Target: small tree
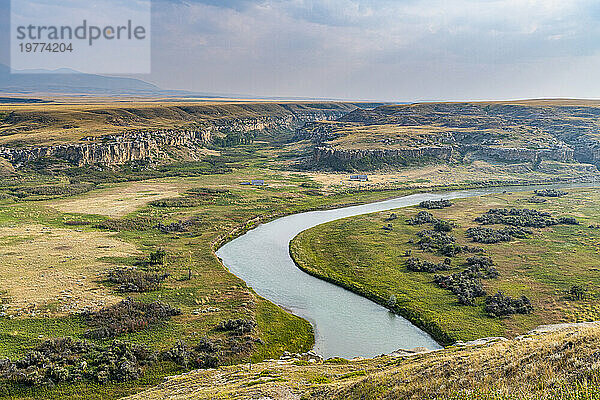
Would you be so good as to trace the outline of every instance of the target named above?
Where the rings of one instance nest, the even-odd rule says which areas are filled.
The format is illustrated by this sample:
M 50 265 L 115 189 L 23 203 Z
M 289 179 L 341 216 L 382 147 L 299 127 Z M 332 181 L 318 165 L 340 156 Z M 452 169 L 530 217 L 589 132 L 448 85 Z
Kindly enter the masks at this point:
M 580 285 L 572 285 L 569 290 L 568 292 L 569 296 L 572 300 L 581 300 L 585 299 L 587 290 L 586 289 L 586 288 Z
M 150 253 L 149 262 L 153 265 L 159 265 L 164 266 L 166 259 L 166 251 L 162 249 L 160 249 Z

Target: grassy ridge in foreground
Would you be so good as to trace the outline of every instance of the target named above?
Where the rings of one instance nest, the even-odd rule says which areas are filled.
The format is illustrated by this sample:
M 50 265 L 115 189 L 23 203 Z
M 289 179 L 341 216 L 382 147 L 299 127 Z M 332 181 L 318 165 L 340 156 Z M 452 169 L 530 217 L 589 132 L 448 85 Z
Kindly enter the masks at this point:
M 527 315 L 515 315 L 505 318 L 492 318 L 484 312 L 482 298 L 478 299 L 475 306 L 460 305 L 452 293 L 437 286 L 433 281 L 434 274 L 408 271 L 405 254 L 409 249 L 414 257 L 436 263 L 443 261 L 443 256 L 421 250 L 416 244 L 418 232 L 430 226 L 409 226 L 405 220 L 418 212 L 415 207 L 392 211 L 398 215 L 394 221 L 387 221 L 391 211 L 353 217 L 321 225 L 301 233 L 291 242 L 290 253 L 300 268 L 311 274 L 356 292 L 385 306 L 392 295 L 397 299 L 394 310 L 429 332 L 441 343 L 448 344 L 458 340 L 469 340 L 490 336 L 515 336 L 541 324 L 595 320 L 600 318 L 597 302 L 600 285 L 600 276 L 597 271 L 600 231 L 591 227 L 599 222 L 598 214 L 599 194 L 593 189 L 573 190 L 567 197 L 551 199 L 542 204 L 529 204 L 530 193 L 508 193 L 460 200 L 450 209 L 432 211 L 435 217 L 452 221 L 459 226 L 452 231 L 459 245 L 475 245 L 466 236 L 466 229 L 479 225 L 473 219 L 491 208 L 501 207 L 532 208 L 550 212 L 556 216 L 575 216 L 582 224 L 575 226 L 557 226 L 535 230 L 530 237 L 497 244 L 479 244 L 495 261 L 500 274 L 500 278 L 483 281 L 485 290 L 491 295 L 500 290 L 513 297 L 525 295 L 533 301 L 534 313 Z M 573 301 L 564 293 L 573 285 L 584 285 L 588 291 L 586 300 Z M 453 269 L 442 274 L 450 274 L 462 270 L 468 254 L 461 254 L 452 260 Z M 381 229 L 391 223 L 391 229 Z
M 221 398 L 234 399 L 248 399 L 269 398 L 276 399 L 299 398 L 306 400 L 399 399 L 418 400 L 596 400 L 600 398 L 598 351 L 600 344 L 600 327 L 596 325 L 571 327 L 554 332 L 528 335 L 527 339 L 505 341 L 477 346 L 457 347 L 400 358 L 387 356 L 370 359 L 347 360 L 333 359 L 318 365 L 292 361 L 265 362 L 251 366 L 239 365 L 210 370 L 197 371 L 170 379 L 129 399 L 149 400 L 172 398 L 209 399 Z M 215 378 L 221 383 L 218 387 L 214 385 Z

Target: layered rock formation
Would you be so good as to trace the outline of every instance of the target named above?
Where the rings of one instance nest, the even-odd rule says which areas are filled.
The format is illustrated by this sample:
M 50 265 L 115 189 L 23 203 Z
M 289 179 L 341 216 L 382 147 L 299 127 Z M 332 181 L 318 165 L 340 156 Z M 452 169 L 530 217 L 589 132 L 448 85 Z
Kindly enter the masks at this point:
M 404 160 L 436 159 L 443 160 L 461 159 L 466 155 L 471 159 L 490 159 L 507 162 L 530 162 L 535 163 L 545 160 L 567 163 L 572 162 L 600 165 L 600 135 L 598 124 L 600 117 L 600 107 L 591 105 L 577 106 L 553 104 L 442 103 L 432 104 L 382 106 L 372 110 L 358 109 L 338 119 L 335 124 L 315 123 L 308 125 L 297 137 L 315 142 L 313 161 L 316 165 L 338 167 L 361 165 L 360 161 L 365 159 L 364 168 L 395 164 Z
M 138 160 L 145 160 L 161 158 L 166 156 L 165 150 L 171 147 L 199 148 L 210 143 L 215 136 L 234 132 L 243 133 L 271 130 L 293 130 L 311 121 L 337 119 L 354 107 L 344 104 L 337 105 L 333 104 L 323 108 L 299 108 L 283 107 L 272 115 L 267 107 L 260 116 L 239 118 L 215 115 L 214 119 L 204 120 L 194 123 L 194 128 L 186 129 L 142 131 L 132 131 L 123 134 L 84 138 L 79 142 L 50 146 L 35 146 L 19 148 L 0 147 L 0 157 L 17 166 L 47 158 L 59 159 L 78 166 L 94 164 L 116 165 Z
M 400 149 L 337 149 L 332 147 L 318 146 L 314 148 L 314 161 L 318 163 L 348 162 L 366 159 L 387 161 L 385 160 L 390 160 L 400 161 L 404 160 L 407 162 L 414 160 L 429 158 L 434 158 L 442 160 L 451 160 L 455 152 L 453 146 L 435 147 L 427 147 Z

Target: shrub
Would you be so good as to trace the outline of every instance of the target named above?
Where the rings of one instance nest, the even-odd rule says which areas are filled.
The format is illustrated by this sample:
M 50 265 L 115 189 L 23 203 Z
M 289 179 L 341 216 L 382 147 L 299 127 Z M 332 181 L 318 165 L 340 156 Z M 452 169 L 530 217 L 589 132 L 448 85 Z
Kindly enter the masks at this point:
M 434 201 L 430 200 L 421 202 L 418 207 L 429 209 L 441 209 L 445 208 L 450 207 L 453 205 L 449 200 L 445 200 L 441 199 L 443 200 Z
M 439 275 L 435 276 L 434 281 L 442 288 L 450 290 L 457 296 L 460 303 L 466 305 L 475 305 L 475 298 L 485 296 L 486 293 L 482 286 L 480 278 L 475 274 L 467 270 L 447 276 Z
M 501 224 L 522 227 L 527 227 L 542 228 L 562 224 L 568 224 L 573 225 L 578 223 L 576 219 L 571 217 L 562 217 L 558 219 L 553 217 L 550 213 L 529 209 L 491 209 L 485 214 L 475 219 L 475 221 L 485 225 L 496 224 Z
M 443 220 L 437 220 L 434 224 L 433 229 L 438 232 L 448 232 L 452 231 L 453 227 L 453 223 Z
M 215 328 L 219 331 L 225 331 L 232 332 L 235 334 L 239 335 L 252 332 L 256 326 L 256 322 L 251 320 L 241 319 L 232 319 L 223 321 Z
M 532 197 L 527 200 L 529 203 L 536 204 L 542 204 L 547 202 L 548 200 L 544 198 L 533 196 L 535 197 Z
M 444 262 L 437 264 L 427 261 L 422 261 L 416 258 L 409 258 L 406 263 L 406 267 L 411 271 L 416 272 L 426 272 L 431 273 L 441 271 L 446 271 L 450 269 L 451 265 L 451 260 L 448 258 L 444 260 Z
M 496 317 L 517 314 L 527 314 L 533 312 L 533 307 L 529 299 L 525 295 L 518 299 L 515 299 L 505 295 L 501 292 L 499 292 L 493 296 L 488 296 L 485 301 L 485 311 L 492 316 Z
M 491 258 L 484 256 L 475 256 L 467 258 L 467 271 L 478 277 L 482 279 L 494 279 L 498 277 L 499 273 L 495 267 L 493 262 Z
M 149 263 L 152 265 L 164 265 L 166 261 L 166 255 L 167 255 L 166 251 L 162 249 L 159 249 L 155 251 L 150 253 L 149 258 Z
M 144 347 L 118 341 L 114 341 L 105 347 L 67 337 L 47 340 L 29 352 L 23 358 L 16 361 L 0 360 L 0 379 L 14 383 L 32 386 L 44 385 L 45 386 L 68 382 L 90 381 L 103 383 L 109 381 L 117 381 L 122 382 L 137 379 L 143 374 L 141 367 L 156 361 L 156 355 Z
M 485 250 L 479 247 L 469 246 L 463 246 L 462 249 L 463 252 L 468 253 L 478 254 L 486 252 L 485 251 Z
M 187 232 L 191 231 L 194 227 L 198 225 L 200 221 L 200 219 L 196 217 L 186 220 L 180 220 L 180 221 L 168 224 L 164 224 L 161 222 L 153 227 L 159 230 L 164 233 L 170 233 L 179 232 L 177 233 Z
M 579 222 L 573 217 L 560 217 L 558 221 L 560 223 L 558 224 L 569 225 L 579 225 Z
M 485 214 L 477 218 L 476 221 L 485 225 L 496 224 L 500 224 L 525 227 L 530 227 L 543 228 L 549 226 L 557 225 L 559 223 L 557 219 L 552 217 L 550 213 L 527 209 L 491 209 Z
M 92 223 L 88 221 L 78 220 L 69 220 L 64 222 L 64 224 L 68 226 L 84 226 L 89 225 Z
M 49 196 L 53 197 L 60 196 L 72 196 L 88 192 L 95 188 L 95 185 L 87 183 L 75 183 L 67 185 L 52 185 L 40 186 L 24 187 L 16 189 L 13 189 L 13 195 L 20 198 L 26 198 L 32 196 Z
M 389 222 L 397 219 L 398 217 L 396 213 L 392 213 L 384 220 L 387 222 Z
M 426 211 L 420 211 L 416 216 L 411 218 L 406 221 L 410 225 L 421 225 L 429 223 L 433 223 L 437 221 L 437 219 L 430 213 Z
M 109 272 L 108 281 L 118 285 L 117 290 L 121 292 L 147 292 L 159 290 L 162 282 L 168 278 L 169 274 L 159 274 L 140 271 L 134 268 L 116 268 Z
M 386 303 L 388 308 L 394 308 L 397 303 L 397 299 L 395 295 L 390 295 L 390 296 L 388 299 L 387 303 Z
M 573 285 L 569 288 L 568 293 L 568 295 L 571 300 L 581 300 L 585 299 L 587 290 L 584 286 L 578 285 Z
M 569 194 L 567 192 L 555 189 L 544 189 L 542 190 L 537 190 L 534 192 L 536 196 L 543 197 L 561 197 Z
M 446 244 L 439 249 L 439 251 L 443 256 L 450 257 L 454 257 L 459 254 L 463 251 L 463 247 L 456 244 Z
M 102 308 L 98 311 L 85 313 L 84 318 L 86 322 L 91 328 L 85 332 L 85 336 L 94 339 L 104 339 L 118 336 L 142 330 L 156 323 L 167 320 L 171 317 L 181 314 L 181 310 L 172 307 L 164 303 L 158 302 L 144 303 L 129 298 L 114 305 Z
M 161 359 L 174 362 L 177 364 L 182 366 L 187 369 L 190 365 L 192 358 L 193 358 L 192 349 L 190 349 L 186 343 L 180 340 L 170 349 L 162 354 L 161 355 Z
M 455 242 L 455 238 L 443 232 L 438 232 L 430 230 L 425 230 L 418 233 L 419 239 L 418 243 L 421 249 L 428 251 L 433 251 L 441 248 L 447 245 L 453 245 Z
M 201 205 L 204 203 L 200 199 L 188 197 L 177 197 L 175 198 L 169 198 L 157 200 L 150 202 L 149 204 L 154 207 L 161 208 L 177 208 L 196 207 Z
M 230 338 L 225 343 L 222 340 L 214 341 L 206 337 L 202 338 L 196 346 L 192 347 L 183 342 L 178 342 L 175 346 L 161 354 L 161 359 L 174 362 L 186 368 L 215 368 L 219 366 L 224 358 L 233 356 L 240 353 L 245 352 L 253 348 L 254 343 L 261 341 L 249 336 L 243 338 L 235 337 Z
M 490 228 L 479 227 L 469 228 L 466 233 L 467 236 L 471 238 L 475 242 L 488 244 L 511 241 L 514 238 L 525 238 L 533 232 L 530 230 L 514 226 L 510 226 L 498 230 Z

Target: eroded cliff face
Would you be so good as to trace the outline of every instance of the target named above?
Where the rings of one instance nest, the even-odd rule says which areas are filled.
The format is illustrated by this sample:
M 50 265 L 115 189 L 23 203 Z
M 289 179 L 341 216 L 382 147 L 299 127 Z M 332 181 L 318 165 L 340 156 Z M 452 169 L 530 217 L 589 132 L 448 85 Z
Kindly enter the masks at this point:
M 572 162 L 600 165 L 600 129 L 597 124 L 600 119 L 600 106 L 580 106 L 466 103 L 448 103 L 444 104 L 424 104 L 389 106 L 382 106 L 372 110 L 358 109 L 342 117 L 334 124 L 313 122 L 295 136 L 315 142 L 313 162 L 320 167 L 343 167 L 349 163 L 353 166 L 375 167 L 428 159 L 459 160 L 466 156 L 470 159 L 488 159 L 504 162 L 538 162 L 545 160 L 567 163 Z
M 267 110 L 263 116 L 246 118 L 216 118 L 212 120 L 195 123 L 195 127 L 188 129 L 137 131 L 120 134 L 85 138 L 78 142 L 51 146 L 36 146 L 20 148 L 0 147 L 0 157 L 18 167 L 25 164 L 47 158 L 59 159 L 78 166 L 95 164 L 118 165 L 133 161 L 159 159 L 167 157 L 167 148 L 182 147 L 194 149 L 207 145 L 217 136 L 233 132 L 241 133 L 262 132 L 269 130 L 293 130 L 309 122 L 320 120 L 329 120 L 336 119 L 346 114 L 351 107 L 347 105 L 333 106 L 321 110 L 309 109 L 293 110 L 275 115 L 269 115 Z
M 314 150 L 314 162 L 322 164 L 330 163 L 335 164 L 339 162 L 343 163 L 368 159 L 371 161 L 378 161 L 394 163 L 399 163 L 404 162 L 409 163 L 414 160 L 430 158 L 434 158 L 442 160 L 451 160 L 456 151 L 452 146 L 436 147 L 423 147 L 412 149 L 382 149 L 350 150 L 340 149 L 324 146 L 317 146 Z
M 574 150 L 568 147 L 563 147 L 551 149 L 534 149 L 503 147 L 497 147 L 478 145 L 456 145 L 438 146 L 425 146 L 416 148 L 396 149 L 342 149 L 326 146 L 315 146 L 312 160 L 319 165 L 344 165 L 349 162 L 358 162 L 362 160 L 368 160 L 376 166 L 386 164 L 392 165 L 400 163 L 407 165 L 415 162 L 428 160 L 457 161 L 468 153 L 472 154 L 475 158 L 488 159 L 507 162 L 538 162 L 544 160 L 549 160 L 561 162 L 574 162 Z

